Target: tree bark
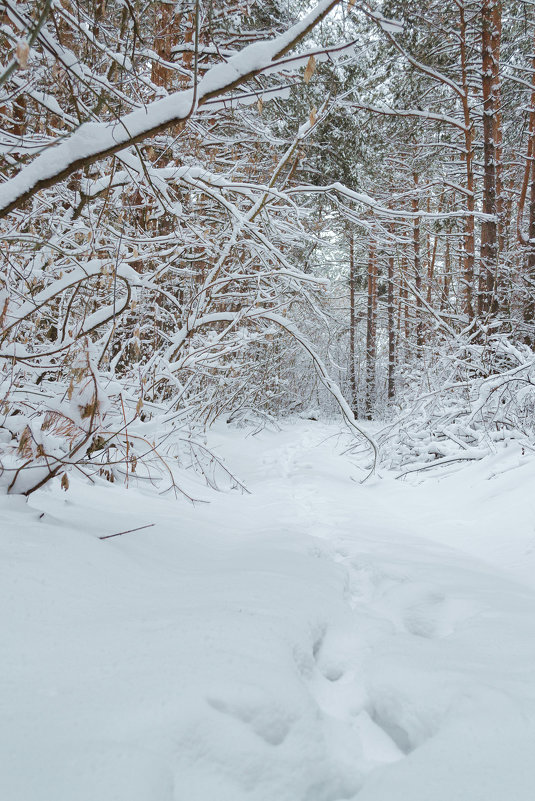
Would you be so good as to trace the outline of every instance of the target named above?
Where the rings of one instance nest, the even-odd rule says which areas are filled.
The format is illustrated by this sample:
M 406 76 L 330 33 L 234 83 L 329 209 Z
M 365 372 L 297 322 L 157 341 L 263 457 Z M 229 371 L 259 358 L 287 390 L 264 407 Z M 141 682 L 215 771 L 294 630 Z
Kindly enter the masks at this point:
M 493 90 L 495 107 L 494 122 L 495 157 L 496 167 L 496 203 L 498 246 L 498 261 L 505 250 L 505 199 L 503 183 L 503 142 L 501 96 L 501 83 L 499 71 L 502 25 L 501 4 L 496 3 L 493 12 L 493 27 L 491 37 L 491 47 L 497 61 L 497 68 L 494 74 L 494 83 Z
M 356 268 L 354 254 L 354 237 L 352 232 L 349 236 L 349 278 L 350 300 L 349 342 L 349 375 L 350 405 L 354 414 L 357 414 L 358 397 L 357 392 L 356 357 L 357 319 L 356 321 Z
M 524 299 L 522 313 L 524 322 L 532 326 L 535 320 L 535 35 L 534 33 L 531 72 L 531 90 L 527 149 L 524 176 L 519 200 L 517 222 L 517 234 L 520 243 L 526 247 L 525 262 L 523 281 L 523 293 Z M 527 241 L 522 231 L 522 219 L 528 188 L 530 197 L 529 208 L 528 236 Z M 525 336 L 526 343 L 532 346 L 535 340 L 532 331 Z
M 468 65 L 467 52 L 467 26 L 466 22 L 464 4 L 459 4 L 461 75 L 461 80 L 463 92 L 462 101 L 464 125 L 465 150 L 463 156 L 466 174 L 466 198 L 467 214 L 465 226 L 463 268 L 464 300 L 464 312 L 469 322 L 473 321 L 475 314 L 473 297 L 474 283 L 475 249 L 475 228 L 474 213 L 475 209 L 473 127 L 469 99 Z
M 526 298 L 523 317 L 525 322 L 532 326 L 535 320 L 535 160 L 532 156 L 531 169 L 530 198 L 529 211 L 529 227 L 528 231 L 529 237 L 527 256 L 527 269 L 525 273 L 524 280 L 526 291 Z M 526 336 L 525 340 L 531 347 L 534 342 L 533 332 L 529 332 Z
M 394 285 L 394 251 L 391 249 L 388 260 L 387 310 L 388 351 L 387 397 L 390 402 L 395 398 L 395 312 Z M 394 226 L 390 225 L 390 232 L 394 234 Z
M 418 358 L 422 355 L 423 341 L 422 300 L 422 278 L 421 265 L 420 242 L 420 216 L 413 217 L 413 248 L 414 270 L 416 294 L 416 354 Z M 413 172 L 414 189 L 414 193 L 412 201 L 412 210 L 415 215 L 419 212 L 419 198 L 418 194 L 419 176 L 417 172 Z
M 365 408 L 366 418 L 370 421 L 373 417 L 375 398 L 376 345 L 376 272 L 377 268 L 376 251 L 376 241 L 370 236 L 368 266 L 367 297 L 367 320 L 366 343 L 366 393 Z
M 493 48 L 499 40 L 495 30 L 501 5 L 497 0 L 484 0 L 481 13 L 482 19 L 482 83 L 483 105 L 483 153 L 484 157 L 483 212 L 491 217 L 482 221 L 481 230 L 480 273 L 478 304 L 478 313 L 482 316 L 496 313 L 498 308 L 496 293 L 497 271 L 497 233 L 496 152 L 495 89 L 498 83 L 499 55 Z

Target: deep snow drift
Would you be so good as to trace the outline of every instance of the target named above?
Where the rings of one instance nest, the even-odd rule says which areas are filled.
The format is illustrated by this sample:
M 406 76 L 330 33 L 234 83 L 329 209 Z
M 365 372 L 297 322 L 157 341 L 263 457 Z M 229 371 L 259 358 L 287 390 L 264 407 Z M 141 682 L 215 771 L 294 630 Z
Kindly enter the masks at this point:
M 89 486 L 75 479 L 66 494 L 57 484 L 33 496 L 28 504 L 18 497 L 0 497 L 0 607 L 2 616 L 0 798 L 12 801 L 368 801 L 531 801 L 535 796 L 535 461 L 513 450 L 445 478 L 413 486 L 387 479 L 360 486 L 357 471 L 340 452 L 335 426 L 301 420 L 276 433 L 217 428 L 211 442 L 248 486 L 252 494 L 210 495 L 211 504 L 196 506 L 114 486 Z M 152 523 L 153 527 L 104 541 L 97 537 Z

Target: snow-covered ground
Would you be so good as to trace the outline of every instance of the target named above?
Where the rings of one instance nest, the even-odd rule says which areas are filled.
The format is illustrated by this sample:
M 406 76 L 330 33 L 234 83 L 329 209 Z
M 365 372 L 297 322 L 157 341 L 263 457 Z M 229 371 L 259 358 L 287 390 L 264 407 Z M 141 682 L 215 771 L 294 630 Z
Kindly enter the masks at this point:
M 277 433 L 215 428 L 211 441 L 252 492 L 211 495 L 211 504 L 195 506 L 115 486 L 90 486 L 74 478 L 66 494 L 56 485 L 33 496 L 28 504 L 19 497 L 0 497 L 0 612 L 2 619 L 0 674 L 0 798 L 13 801 L 401 801 L 533 801 L 535 789 L 535 461 L 514 451 L 469 467 L 443 480 L 431 479 L 417 486 L 385 478 L 360 486 L 358 470 L 340 453 L 334 425 L 300 420 Z M 103 541 L 97 537 L 153 523 L 153 527 Z

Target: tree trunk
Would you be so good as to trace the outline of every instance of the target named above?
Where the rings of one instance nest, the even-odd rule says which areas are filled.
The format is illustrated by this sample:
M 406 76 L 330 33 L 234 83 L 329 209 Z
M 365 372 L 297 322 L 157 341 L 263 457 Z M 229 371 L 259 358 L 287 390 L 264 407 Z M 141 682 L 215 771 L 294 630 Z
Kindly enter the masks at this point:
M 505 248 L 505 199 L 503 183 L 503 144 L 501 98 L 501 83 L 499 71 L 502 27 L 501 4 L 496 3 L 493 12 L 493 25 L 491 37 L 491 47 L 497 62 L 494 74 L 494 82 L 493 91 L 495 107 L 494 120 L 495 158 L 496 166 L 496 205 L 498 240 L 498 261 Z
M 422 297 L 422 279 L 421 266 L 420 243 L 420 216 L 413 217 L 413 248 L 414 270 L 416 294 L 416 356 L 421 358 L 423 345 Z M 413 172 L 414 188 L 414 195 L 412 201 L 412 210 L 415 215 L 419 212 L 419 203 L 418 188 L 419 178 L 418 173 Z
M 395 311 L 394 290 L 394 252 L 391 248 L 388 261 L 387 311 L 388 349 L 388 367 L 387 390 L 387 396 L 389 401 L 393 401 L 395 394 L 395 385 L 394 381 L 395 375 L 395 322 L 394 315 Z M 393 224 L 390 228 L 391 233 L 394 234 L 394 227 Z
M 473 319 L 475 314 L 473 297 L 474 281 L 475 250 L 475 231 L 474 214 L 475 206 L 473 129 L 469 99 L 469 86 L 466 42 L 467 38 L 467 30 L 464 7 L 461 3 L 459 8 L 460 20 L 460 38 L 461 78 L 463 93 L 462 101 L 464 126 L 465 151 L 463 155 L 466 173 L 466 198 L 467 214 L 465 226 L 463 263 L 464 305 L 464 311 L 470 323 Z
M 522 313 L 524 322 L 532 327 L 535 318 L 535 179 L 535 33 L 532 45 L 531 83 L 532 91 L 531 90 L 528 136 L 525 169 L 518 207 L 517 224 L 517 234 L 520 243 L 527 248 L 525 259 Z M 530 193 L 528 233 L 527 241 L 522 229 L 523 212 L 528 189 Z M 532 332 L 526 335 L 525 341 L 532 347 L 535 340 Z
M 445 245 L 444 264 L 444 274 L 440 308 L 443 312 L 447 307 L 449 300 L 449 291 L 451 276 L 450 243 L 448 238 Z
M 357 331 L 356 308 L 356 268 L 354 254 L 354 236 L 352 232 L 349 236 L 349 279 L 350 301 L 349 342 L 349 375 L 350 405 L 354 414 L 357 415 L 357 386 L 356 363 L 356 345 Z
M 481 316 L 497 313 L 496 282 L 497 278 L 496 157 L 495 89 L 498 80 L 499 56 L 492 48 L 498 40 L 495 29 L 500 3 L 495 0 L 484 0 L 482 8 L 482 83 L 483 105 L 483 153 L 484 157 L 483 212 L 493 218 L 483 220 L 481 228 L 480 275 L 478 311 Z
M 532 158 L 531 169 L 530 197 L 529 212 L 529 230 L 528 228 L 529 239 L 527 257 L 527 269 L 525 274 L 526 296 L 527 297 L 524 308 L 524 320 L 531 328 L 535 320 L 535 159 Z M 532 346 L 535 339 L 533 335 L 533 331 L 530 331 L 526 337 L 526 343 Z
M 376 262 L 376 244 L 374 239 L 370 237 L 368 265 L 367 300 L 367 321 L 366 344 L 366 394 L 365 409 L 366 417 L 369 421 L 373 418 L 373 414 L 375 399 L 375 379 L 376 357 L 376 276 L 377 263 Z

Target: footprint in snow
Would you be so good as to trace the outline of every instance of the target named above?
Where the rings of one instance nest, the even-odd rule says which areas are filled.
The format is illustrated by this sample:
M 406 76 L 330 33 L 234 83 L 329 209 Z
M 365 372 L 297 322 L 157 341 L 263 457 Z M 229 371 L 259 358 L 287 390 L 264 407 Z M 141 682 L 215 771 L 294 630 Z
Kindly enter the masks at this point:
M 288 710 L 284 709 L 276 700 L 270 697 L 259 688 L 243 687 L 226 688 L 220 692 L 209 695 L 206 699 L 210 707 L 218 712 L 228 716 L 246 725 L 259 737 L 269 744 L 275 746 L 281 745 L 288 735 L 293 725 L 294 720 Z
M 397 615 L 399 629 L 415 636 L 430 639 L 442 639 L 452 635 L 461 626 L 472 618 L 479 610 L 474 603 L 462 598 L 448 597 L 438 589 L 430 589 L 423 585 L 410 583 L 404 587 L 389 592 L 389 604 L 392 610 L 392 620 Z

